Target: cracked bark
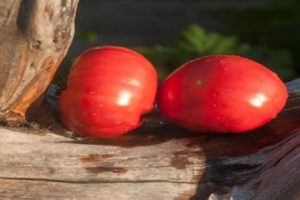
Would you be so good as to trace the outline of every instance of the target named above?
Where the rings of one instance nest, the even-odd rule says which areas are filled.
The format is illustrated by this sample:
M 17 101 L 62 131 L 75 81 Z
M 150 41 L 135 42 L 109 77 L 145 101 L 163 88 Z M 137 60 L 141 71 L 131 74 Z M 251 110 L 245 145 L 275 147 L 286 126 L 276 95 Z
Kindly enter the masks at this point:
M 158 199 L 167 200 L 171 199 L 180 200 L 190 199 L 195 200 L 209 199 L 258 200 L 286 200 L 299 199 L 300 175 L 300 78 L 287 84 L 290 96 L 286 107 L 280 115 L 267 125 L 248 134 L 240 135 L 190 135 L 184 130 L 168 125 L 157 128 L 142 127 L 133 133 L 118 138 L 93 140 L 84 139 L 76 140 L 54 133 L 33 134 L 1 128 L 0 149 L 0 199 L 103 199 L 154 200 Z
M 0 3 L 0 94 L 0 119 L 6 121 L 25 122 L 25 114 L 29 106 L 41 96 L 51 81 L 56 70 L 66 53 L 71 43 L 74 33 L 74 21 L 78 0 L 2 0 Z

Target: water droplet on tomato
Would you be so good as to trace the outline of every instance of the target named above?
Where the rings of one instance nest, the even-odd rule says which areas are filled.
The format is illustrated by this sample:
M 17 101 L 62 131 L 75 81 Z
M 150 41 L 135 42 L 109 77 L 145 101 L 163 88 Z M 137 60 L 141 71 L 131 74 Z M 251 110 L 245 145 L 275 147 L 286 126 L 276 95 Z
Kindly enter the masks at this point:
M 129 127 L 124 128 L 120 129 L 123 131 L 121 132 L 127 132 L 129 129 Z
M 168 92 L 167 94 L 167 98 L 170 100 L 174 100 L 174 98 L 175 98 L 173 93 L 172 92 Z
M 224 71 L 228 71 L 229 69 L 227 65 L 226 66 L 227 63 L 228 62 L 222 59 L 221 58 L 218 62 L 220 68 Z
M 94 91 L 89 91 L 88 94 L 91 95 L 95 95 L 97 93 Z
M 220 95 L 222 97 L 222 99 L 226 98 L 225 96 L 225 92 L 220 92 Z M 229 91 L 226 92 L 229 93 L 233 92 L 235 90 L 229 89 Z M 228 98 L 228 97 L 227 98 Z
M 90 113 L 91 116 L 97 116 L 97 113 Z
M 131 85 L 139 87 L 141 86 L 141 82 L 139 80 L 133 79 L 129 79 L 127 82 Z
M 224 127 L 228 128 L 230 126 L 228 125 L 230 124 L 226 123 L 225 122 Z
M 222 64 L 226 64 L 228 62 L 223 59 L 220 59 L 219 63 L 220 62 Z
M 279 98 L 275 98 L 277 97 L 273 98 L 274 103 L 275 102 L 278 102 L 279 100 Z
M 222 67 L 221 65 L 221 69 L 225 71 L 229 71 L 229 68 L 228 67 L 223 65 Z
M 206 58 L 205 62 L 206 61 L 208 64 L 211 60 L 211 58 Z

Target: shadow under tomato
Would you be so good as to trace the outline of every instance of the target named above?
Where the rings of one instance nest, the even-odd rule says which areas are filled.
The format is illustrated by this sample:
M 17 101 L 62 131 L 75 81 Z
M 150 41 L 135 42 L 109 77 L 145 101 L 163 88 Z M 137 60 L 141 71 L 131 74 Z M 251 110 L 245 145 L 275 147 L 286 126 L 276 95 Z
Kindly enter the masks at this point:
M 300 108 L 290 109 L 286 108 L 279 116 L 266 125 L 251 132 L 239 135 L 219 135 L 215 136 L 211 135 L 203 141 L 200 136 L 196 142 L 194 139 L 194 143 L 199 145 L 206 157 L 206 167 L 200 180 L 199 181 L 196 194 L 190 200 L 207 200 L 212 193 L 216 193 L 221 194 L 230 190 L 234 186 L 242 185 L 255 178 L 259 175 L 264 164 L 265 159 L 275 146 L 277 144 L 282 141 L 299 133 L 300 129 Z M 261 153 L 253 157 L 249 158 L 250 155 L 258 152 L 261 151 Z M 242 198 L 248 199 L 246 196 Z
M 177 128 L 179 127 L 161 127 L 151 128 L 142 126 L 127 134 L 116 137 L 108 138 L 80 138 L 76 140 L 71 141 L 67 141 L 67 143 L 85 144 L 89 145 L 93 145 L 97 144 L 102 145 L 119 146 L 121 147 L 128 148 L 140 146 L 149 146 L 163 143 L 173 139 L 184 137 L 186 136 L 179 130 L 182 130 Z
M 171 124 L 166 123 L 162 125 L 154 126 L 147 124 L 147 123 L 129 134 L 114 138 L 104 139 L 85 139 L 78 141 L 71 141 L 74 143 L 89 144 L 113 145 L 128 148 L 139 146 L 149 146 L 166 142 L 170 140 L 176 140 L 191 148 L 197 146 L 201 151 L 199 158 L 204 156 L 205 164 L 204 171 L 200 172 L 202 176 L 197 178 L 198 183 L 196 193 L 192 194 L 191 200 L 205 200 L 213 193 L 221 194 L 229 191 L 232 187 L 242 185 L 255 178 L 259 175 L 264 163 L 266 157 L 270 151 L 263 151 L 262 156 L 252 157 L 250 163 L 248 157 L 266 148 L 270 149 L 278 143 L 291 136 L 300 130 L 300 109 L 287 109 L 276 118 L 266 125 L 260 128 L 250 132 L 242 134 L 225 134 L 221 135 L 213 134 L 195 134 Z
M 183 143 L 188 147 L 197 146 L 201 151 L 200 157 L 205 157 L 205 169 L 197 174 L 203 174 L 195 180 L 198 181 L 196 193 L 192 194 L 191 200 L 205 200 L 213 193 L 224 193 L 234 186 L 242 185 L 258 176 L 262 167 L 264 159 L 258 157 L 250 162 L 243 158 L 255 153 L 267 147 L 272 147 L 300 130 L 300 107 L 297 108 L 300 102 L 300 97 L 290 97 L 285 110 L 276 118 L 266 125 L 248 133 L 238 135 L 230 134 L 219 135 L 213 134 L 192 134 L 188 131 L 168 123 L 161 123 L 161 119 L 157 112 L 144 117 L 145 124 L 128 134 L 118 137 L 104 139 L 86 138 L 80 138 L 76 140 L 68 140 L 64 142 L 69 143 L 109 145 L 119 146 L 129 148 L 139 146 L 149 146 L 166 142 L 170 140 L 176 140 Z M 61 128 L 56 133 L 62 135 L 66 134 Z

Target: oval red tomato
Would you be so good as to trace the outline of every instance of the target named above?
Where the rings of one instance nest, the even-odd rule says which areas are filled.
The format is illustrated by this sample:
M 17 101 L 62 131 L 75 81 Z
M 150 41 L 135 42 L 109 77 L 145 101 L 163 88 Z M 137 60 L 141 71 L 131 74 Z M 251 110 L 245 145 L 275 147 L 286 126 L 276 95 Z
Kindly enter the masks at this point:
M 140 116 L 144 113 L 148 112 L 152 110 L 157 87 L 157 75 L 155 69 L 149 61 L 137 52 L 122 47 L 112 46 L 104 46 L 90 49 L 81 54 L 76 60 L 72 67 L 71 73 L 68 78 L 68 83 L 66 89 L 61 95 L 59 103 L 61 118 L 66 127 L 78 134 L 93 137 L 109 137 L 126 133 L 140 125 Z
M 161 113 L 167 119 L 185 128 L 199 132 L 215 132 L 224 133 L 231 132 L 233 133 L 244 132 L 261 126 L 268 122 L 277 115 L 285 105 L 287 98 L 287 91 L 282 81 L 278 78 L 276 74 L 263 66 L 251 60 L 238 56 L 220 55 L 209 56 L 193 60 L 185 64 L 176 70 L 165 79 L 160 88 L 158 102 Z

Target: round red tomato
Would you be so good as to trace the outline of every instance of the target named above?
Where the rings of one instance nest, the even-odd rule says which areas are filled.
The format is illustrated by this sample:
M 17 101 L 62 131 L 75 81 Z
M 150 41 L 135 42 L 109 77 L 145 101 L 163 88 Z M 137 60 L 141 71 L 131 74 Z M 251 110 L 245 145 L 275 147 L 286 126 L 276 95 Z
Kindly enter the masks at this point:
M 66 127 L 78 134 L 93 137 L 109 137 L 126 133 L 140 125 L 140 116 L 144 113 L 148 112 L 152 110 L 157 87 L 157 75 L 153 66 L 145 57 L 134 51 L 126 48 L 114 46 L 105 46 L 87 50 L 79 56 L 74 63 L 68 79 L 68 83 L 66 89 L 61 95 L 59 103 L 61 118 Z
M 285 86 L 275 73 L 261 65 L 251 60 L 239 56 L 221 55 L 217 55 L 199 58 L 186 63 L 176 70 L 165 79 L 160 88 L 158 98 L 158 102 L 161 113 L 168 120 L 188 129 L 199 132 L 234 133 L 244 132 L 264 125 L 277 115 L 281 111 L 285 104 L 288 96 Z

